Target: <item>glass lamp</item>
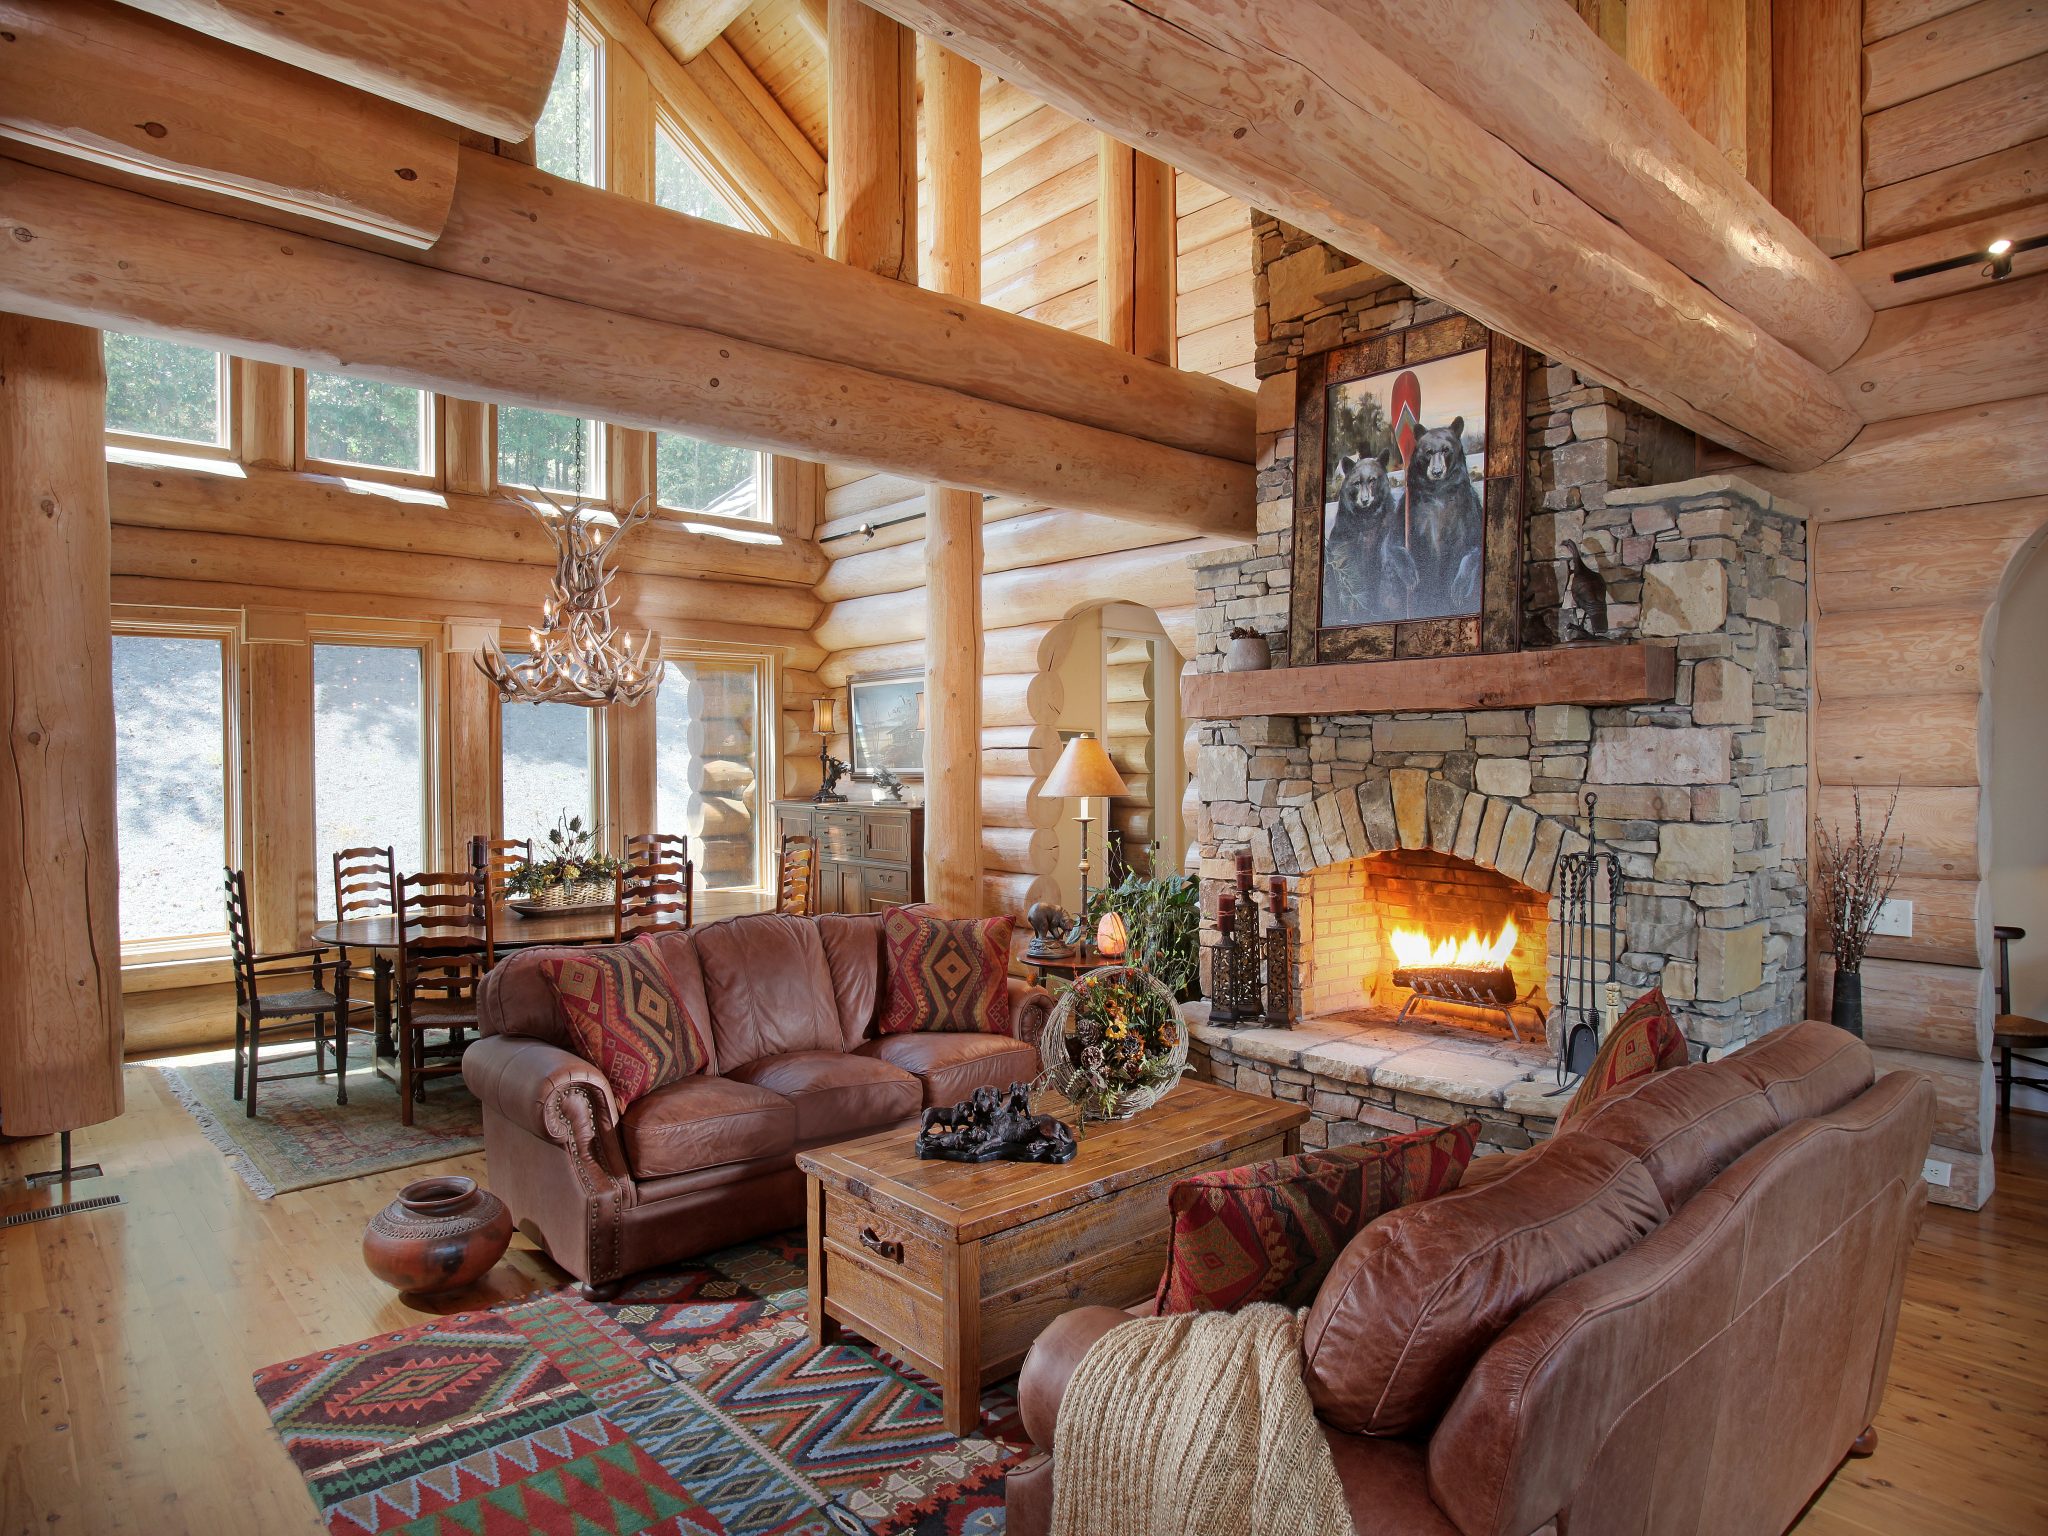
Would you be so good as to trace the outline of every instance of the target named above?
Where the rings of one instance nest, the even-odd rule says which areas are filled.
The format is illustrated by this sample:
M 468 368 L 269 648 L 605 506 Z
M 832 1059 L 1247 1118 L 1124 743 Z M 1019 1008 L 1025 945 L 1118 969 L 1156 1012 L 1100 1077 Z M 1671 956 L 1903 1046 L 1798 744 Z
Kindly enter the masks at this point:
M 1088 902 L 1090 799 L 1096 797 L 1108 798 L 1127 794 L 1127 786 L 1094 733 L 1083 731 L 1068 740 L 1041 793 L 1048 796 L 1078 799 L 1077 819 L 1080 825 L 1080 918 L 1085 925 Z

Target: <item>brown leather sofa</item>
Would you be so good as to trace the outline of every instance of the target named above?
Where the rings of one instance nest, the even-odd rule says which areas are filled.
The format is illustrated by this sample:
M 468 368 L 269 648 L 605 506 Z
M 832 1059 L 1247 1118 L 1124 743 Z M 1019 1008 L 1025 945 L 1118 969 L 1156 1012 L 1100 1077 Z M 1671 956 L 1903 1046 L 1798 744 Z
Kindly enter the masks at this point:
M 1461 1188 L 1415 1211 L 1466 1201 L 1462 1221 L 1481 1211 L 1504 1242 L 1532 1234 L 1549 1261 L 1576 1256 L 1582 1272 L 1546 1291 L 1529 1287 L 1530 1263 L 1491 1265 L 1470 1295 L 1472 1311 L 1510 1318 L 1459 1380 L 1442 1384 L 1450 1405 L 1427 1434 L 1386 1437 L 1343 1432 L 1347 1368 L 1384 1343 L 1402 1301 L 1386 1288 L 1435 1286 L 1431 1270 L 1374 1281 L 1359 1259 L 1375 1222 L 1341 1254 L 1308 1313 L 1303 1365 L 1360 1536 L 1778 1536 L 1850 1453 L 1868 1454 L 1896 1329 L 1906 1258 L 1926 1203 L 1919 1170 L 1934 1126 L 1935 1094 L 1924 1076 L 1894 1072 L 1873 1083 L 1872 1058 L 1859 1039 L 1812 1021 L 1788 1027 L 1721 1061 L 1659 1074 L 1622 1090 L 1560 1136 L 1527 1152 L 1475 1161 Z M 1089 1346 L 1132 1314 L 1088 1307 L 1063 1315 L 1034 1345 L 1019 1380 L 1023 1422 L 1039 1448 L 1051 1447 L 1064 1388 Z M 1010 1536 L 1046 1536 L 1055 1465 L 1044 1449 L 1008 1479 Z M 1613 1224 L 1566 1184 L 1595 1166 L 1654 1230 L 1617 1246 Z
M 929 1105 L 957 1103 L 982 1085 L 1000 1088 L 1038 1073 L 1035 1041 L 1051 1001 L 1043 990 L 1009 979 L 1013 1037 L 963 1033 L 873 1034 L 881 987 L 881 915 L 761 916 L 736 917 L 656 940 L 685 1005 L 704 1029 L 712 1056 L 709 1071 L 652 1092 L 621 1113 L 603 1073 L 573 1052 L 540 964 L 548 948 L 517 952 L 488 973 L 478 995 L 480 1033 L 464 1055 L 463 1075 L 482 1105 L 489 1182 L 524 1230 L 600 1298 L 631 1273 L 803 1223 L 805 1182 L 793 1163 L 796 1152 L 913 1120 Z

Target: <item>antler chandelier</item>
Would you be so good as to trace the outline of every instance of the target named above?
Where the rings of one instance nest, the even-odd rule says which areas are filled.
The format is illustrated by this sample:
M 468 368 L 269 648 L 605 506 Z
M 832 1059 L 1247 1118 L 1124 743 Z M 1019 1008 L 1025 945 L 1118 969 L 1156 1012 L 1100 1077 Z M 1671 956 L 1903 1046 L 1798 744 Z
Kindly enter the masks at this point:
M 642 497 L 609 528 L 585 516 L 581 503 L 563 504 L 543 490 L 522 499 L 545 528 L 557 554 L 556 570 L 543 606 L 540 626 L 530 630 L 526 659 L 513 663 L 492 639 L 475 661 L 506 701 L 556 702 L 587 706 L 615 703 L 634 704 L 655 692 L 661 679 L 657 634 L 649 632 L 636 648 L 627 634 L 614 627 L 607 558 L 625 533 L 653 515 L 652 494 Z

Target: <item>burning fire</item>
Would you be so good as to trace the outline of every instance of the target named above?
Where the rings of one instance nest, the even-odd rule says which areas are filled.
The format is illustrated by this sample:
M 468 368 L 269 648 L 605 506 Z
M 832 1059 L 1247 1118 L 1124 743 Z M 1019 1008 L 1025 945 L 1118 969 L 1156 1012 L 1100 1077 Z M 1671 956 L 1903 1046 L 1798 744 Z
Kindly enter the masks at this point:
M 1503 967 L 1512 953 L 1519 933 L 1512 920 L 1504 920 L 1502 928 L 1494 938 L 1486 940 L 1470 929 L 1461 940 L 1446 936 L 1434 941 L 1422 930 L 1396 927 L 1389 936 L 1398 966 L 1404 969 L 1456 967 L 1461 969 L 1490 970 Z

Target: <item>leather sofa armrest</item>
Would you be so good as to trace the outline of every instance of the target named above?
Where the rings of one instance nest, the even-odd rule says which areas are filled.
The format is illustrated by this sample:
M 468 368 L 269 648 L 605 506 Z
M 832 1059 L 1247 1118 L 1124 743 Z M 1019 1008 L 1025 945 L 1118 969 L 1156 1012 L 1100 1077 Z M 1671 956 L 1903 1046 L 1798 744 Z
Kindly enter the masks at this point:
M 1023 1423 L 1034 1444 L 1045 1450 L 1052 1450 L 1059 1406 L 1073 1373 L 1094 1343 L 1115 1326 L 1134 1320 L 1131 1313 L 1102 1305 L 1075 1309 L 1058 1317 L 1034 1342 L 1019 1373 L 1018 1396 Z
M 1044 988 L 1021 977 L 1007 977 L 1012 1035 L 1019 1040 L 1034 1044 L 1039 1040 L 1053 1004 L 1051 994 Z
M 610 1084 L 599 1069 L 572 1053 L 542 1040 L 516 1035 L 490 1035 L 474 1040 L 462 1055 L 462 1072 L 466 1083 L 479 1101 L 531 1134 L 573 1150 L 580 1138 L 566 1121 L 562 1112 L 563 1095 L 570 1090 L 590 1107 L 591 1128 L 611 1140 L 620 1115 Z

